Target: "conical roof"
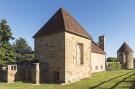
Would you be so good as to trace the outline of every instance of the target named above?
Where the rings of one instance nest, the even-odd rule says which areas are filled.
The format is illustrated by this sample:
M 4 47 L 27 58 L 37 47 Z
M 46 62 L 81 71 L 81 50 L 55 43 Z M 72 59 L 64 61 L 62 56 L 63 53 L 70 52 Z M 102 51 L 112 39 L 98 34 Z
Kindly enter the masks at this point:
M 127 52 L 125 53 L 133 52 L 133 51 L 128 45 L 125 41 L 122 46 L 119 48 L 118 52 Z
M 34 36 L 32 37 L 34 38 L 47 35 L 63 31 L 69 32 L 74 34 L 77 35 L 90 39 L 92 39 L 92 38 L 84 29 L 69 13 L 62 8 L 60 8 L 49 20 Z

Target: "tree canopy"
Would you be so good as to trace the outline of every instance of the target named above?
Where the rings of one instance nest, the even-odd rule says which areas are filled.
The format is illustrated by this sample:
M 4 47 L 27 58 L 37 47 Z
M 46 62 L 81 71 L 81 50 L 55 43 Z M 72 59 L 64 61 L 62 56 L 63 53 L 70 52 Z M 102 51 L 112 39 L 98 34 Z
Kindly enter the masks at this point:
M 28 44 L 26 40 L 24 38 L 20 37 L 21 38 L 17 39 L 15 43 L 13 43 L 13 45 L 16 51 L 17 50 L 26 50 L 31 51 L 32 49 Z
M 1 20 L 0 25 L 0 46 L 2 47 L 4 44 L 5 43 L 9 42 L 10 39 L 13 39 L 12 33 L 10 28 L 9 25 L 8 25 L 6 20 L 4 19 L 5 20 Z
M 24 62 L 29 61 L 35 60 L 34 59 L 34 54 L 24 53 L 26 51 L 30 51 L 28 52 L 32 51 L 32 49 L 28 44 L 26 40 L 23 38 L 21 37 L 14 42 L 16 43 L 13 43 L 13 46 L 16 52 L 19 51 L 20 51 L 20 53 L 16 53 L 16 61 L 22 62 L 26 61 Z M 21 51 L 24 51 L 22 54 Z
M 14 50 L 12 46 L 9 42 L 10 39 L 13 39 L 13 36 L 11 35 L 13 35 L 9 26 L 7 23 L 8 22 L 4 19 L 5 20 L 1 20 L 0 23 L 0 64 L 3 64 L 7 62 L 13 62 L 14 60 Z
M 107 62 L 118 62 L 117 58 L 113 57 L 108 57 L 107 60 Z

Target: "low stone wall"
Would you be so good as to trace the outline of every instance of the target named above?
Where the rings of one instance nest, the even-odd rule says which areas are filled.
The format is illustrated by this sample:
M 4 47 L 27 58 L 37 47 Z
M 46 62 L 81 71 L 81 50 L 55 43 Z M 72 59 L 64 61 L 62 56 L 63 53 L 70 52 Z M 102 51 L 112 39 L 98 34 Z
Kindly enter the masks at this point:
M 5 82 L 7 81 L 7 73 L 6 68 L 7 67 L 0 65 L 0 81 Z
M 4 71 L 3 66 L 0 66 L 0 81 L 2 81 L 8 83 L 12 83 L 16 81 L 30 82 L 32 83 L 39 84 L 40 82 L 39 74 L 40 75 L 39 63 L 25 63 L 23 64 L 17 64 L 19 65 L 15 64 L 5 66 L 5 70 Z

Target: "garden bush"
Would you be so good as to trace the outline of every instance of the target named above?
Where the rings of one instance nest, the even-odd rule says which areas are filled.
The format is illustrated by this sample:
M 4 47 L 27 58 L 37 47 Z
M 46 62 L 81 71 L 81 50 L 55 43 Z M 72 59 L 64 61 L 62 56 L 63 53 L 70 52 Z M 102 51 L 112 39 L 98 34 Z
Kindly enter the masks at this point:
M 118 70 L 122 69 L 122 67 L 120 63 L 121 62 L 107 62 L 107 70 L 112 71 Z

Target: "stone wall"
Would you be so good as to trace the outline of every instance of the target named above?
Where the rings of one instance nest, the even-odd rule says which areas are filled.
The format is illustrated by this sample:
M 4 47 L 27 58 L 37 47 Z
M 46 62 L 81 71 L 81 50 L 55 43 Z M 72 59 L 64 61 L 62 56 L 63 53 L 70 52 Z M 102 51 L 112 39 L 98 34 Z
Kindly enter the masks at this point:
M 23 76 L 20 76 L 23 75 L 18 68 L 18 69 L 16 64 L 10 64 L 10 65 L 2 66 L 2 69 L 0 69 L 1 72 L 0 72 L 1 79 L 0 80 L 4 82 L 7 82 L 7 83 L 13 83 L 14 81 L 17 81 L 23 79 Z M 21 74 L 21 75 L 20 74 Z
M 64 32 L 58 32 L 60 33 L 56 33 L 51 35 L 42 36 L 44 37 L 35 38 L 35 56 L 37 60 L 41 63 L 40 69 L 41 71 L 40 76 L 41 82 L 57 82 L 61 82 L 59 83 L 65 82 L 65 59 L 64 61 L 65 57 L 65 46 L 64 48 L 65 44 L 64 37 Z M 59 77 L 59 80 L 57 81 L 56 80 L 55 76 Z M 56 74 L 57 72 L 58 74 L 58 75 Z
M 127 63 L 126 63 L 127 65 L 127 69 L 133 69 L 134 67 L 134 66 L 133 53 L 134 52 L 129 52 L 127 56 Z
M 79 81 L 81 79 L 90 78 L 91 74 L 91 67 L 90 63 L 91 55 L 90 56 L 91 52 L 91 40 L 75 35 L 65 32 L 65 82 L 67 83 L 76 82 L 74 81 Z M 80 62 L 77 57 L 78 53 L 77 52 L 77 47 L 78 43 L 83 45 L 83 64 L 80 64 Z
M 105 69 L 105 54 L 93 53 L 91 55 L 91 61 L 92 73 L 97 72 L 105 71 L 106 67 Z
M 32 73 L 32 77 L 31 75 L 32 79 L 32 82 L 36 84 L 39 84 L 40 82 L 40 64 L 38 63 L 34 63 L 33 66 Z
M 24 63 L 20 64 L 12 64 L 4 66 L 4 70 L 3 68 L 2 70 L 3 66 L 0 67 L 0 81 L 8 83 L 14 83 L 16 81 L 30 82 L 32 83 L 39 84 L 40 82 L 40 75 L 39 77 L 40 72 L 39 63 Z
M 2 65 L 0 65 L 0 81 L 3 82 L 7 82 L 7 70 L 6 72 L 7 67 Z
M 7 83 L 12 83 L 16 80 L 17 74 L 17 65 L 7 65 Z
M 134 52 L 128 52 L 127 54 L 123 52 L 118 52 L 117 55 L 119 57 L 117 57 L 121 64 L 123 69 L 133 69 L 134 67 L 133 53 Z

